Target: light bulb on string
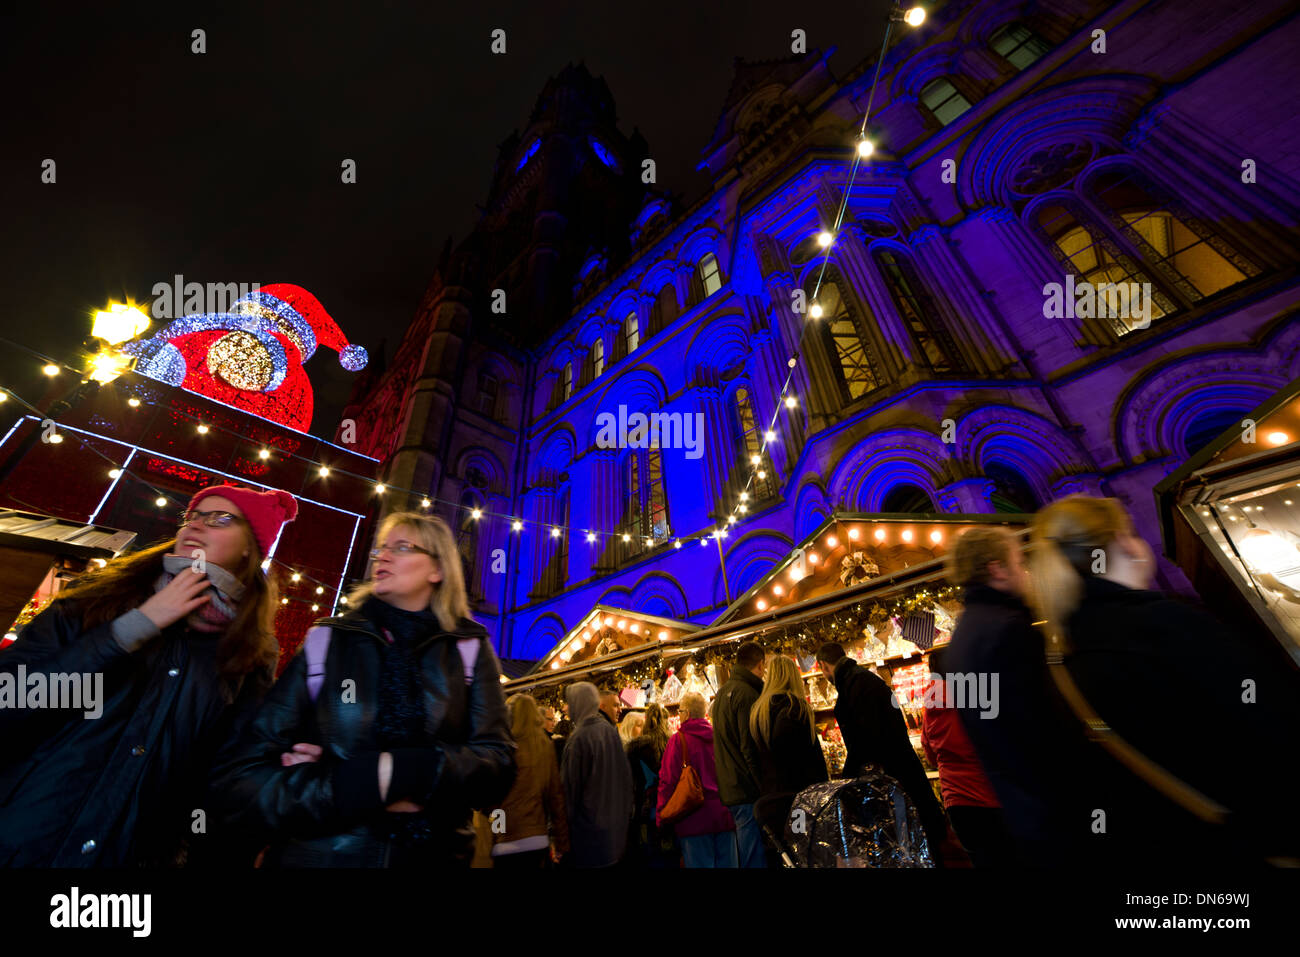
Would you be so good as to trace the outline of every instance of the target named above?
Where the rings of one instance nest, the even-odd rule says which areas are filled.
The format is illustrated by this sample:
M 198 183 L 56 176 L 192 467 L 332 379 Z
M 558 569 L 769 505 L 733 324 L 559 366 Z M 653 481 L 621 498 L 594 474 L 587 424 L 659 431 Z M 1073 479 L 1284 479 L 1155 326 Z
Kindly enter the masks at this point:
M 133 408 L 139 407 L 141 403 L 139 399 L 135 397 L 128 398 L 128 405 Z
M 421 508 L 427 509 L 431 507 L 432 503 L 430 499 L 424 496 L 421 501 Z
M 552 527 L 550 534 L 552 538 L 556 538 L 560 537 L 560 529 L 557 527 Z
M 121 469 L 115 468 L 108 472 L 109 477 L 114 479 L 118 478 L 122 474 Z
M 797 405 L 797 398 L 794 396 L 787 396 L 784 401 L 787 408 L 790 409 L 794 409 Z
M 382 483 L 378 483 L 375 487 L 376 494 L 384 494 L 386 491 L 386 485 Z
M 874 151 L 874 145 L 871 140 L 865 136 L 861 136 L 858 140 L 857 145 L 857 149 L 858 155 L 862 158 L 866 158 L 872 155 Z
M 903 19 L 910 27 L 918 27 L 925 21 L 926 13 L 923 8 L 918 6 L 910 9 L 904 14 Z
M 45 375 L 51 377 L 57 376 L 59 374 L 60 370 L 58 366 L 52 363 L 44 365 L 42 370 Z
M 318 469 L 318 473 L 320 477 L 327 477 L 330 473 L 329 468 L 323 465 Z
M 829 247 L 834 241 L 834 234 L 829 231 L 823 231 L 818 234 L 817 239 L 818 244 L 822 249 Z
M 324 592 L 324 587 L 318 585 L 315 590 L 316 595 L 322 595 Z
M 165 507 L 167 501 L 165 497 L 161 496 L 155 499 L 155 505 L 160 508 Z
M 523 526 L 521 521 L 515 520 L 512 524 L 512 531 L 518 532 L 522 530 Z
M 589 531 L 586 536 L 587 543 L 594 543 L 596 539 L 595 533 Z
M 301 573 L 294 571 L 291 576 L 291 581 L 295 583 L 301 581 Z
M 761 460 L 761 456 L 756 454 L 752 455 L 750 460 L 752 465 L 756 465 L 760 464 Z
M 471 510 L 471 517 L 476 521 L 480 519 L 482 515 L 482 510 L 477 507 Z
M 258 455 L 260 459 L 265 460 L 269 459 L 271 453 L 268 448 L 263 448 L 259 450 Z
M 630 534 L 624 533 L 622 536 L 622 542 L 630 542 Z
M 823 315 L 823 309 L 819 302 L 813 302 L 809 308 L 809 315 L 814 319 L 820 319 Z

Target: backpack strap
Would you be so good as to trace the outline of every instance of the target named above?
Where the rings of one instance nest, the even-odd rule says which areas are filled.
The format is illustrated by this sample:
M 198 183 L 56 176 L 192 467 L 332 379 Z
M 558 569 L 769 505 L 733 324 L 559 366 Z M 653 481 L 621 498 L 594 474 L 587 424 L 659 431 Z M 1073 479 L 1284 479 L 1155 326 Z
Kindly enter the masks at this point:
M 465 682 L 467 686 L 473 683 L 475 667 L 480 646 L 480 637 L 458 639 L 457 646 L 462 659 L 465 675 Z
M 310 699 L 315 701 L 323 684 L 325 675 L 325 662 L 332 630 L 328 625 L 319 625 L 309 629 L 304 642 L 304 651 L 307 667 L 307 686 Z

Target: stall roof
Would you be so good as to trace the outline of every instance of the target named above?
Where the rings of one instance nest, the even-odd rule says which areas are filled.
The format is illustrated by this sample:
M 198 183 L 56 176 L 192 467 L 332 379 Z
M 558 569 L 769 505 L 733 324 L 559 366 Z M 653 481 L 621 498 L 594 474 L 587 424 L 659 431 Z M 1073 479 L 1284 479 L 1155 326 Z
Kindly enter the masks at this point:
M 744 614 L 760 613 L 843 587 L 862 583 L 861 575 L 873 579 L 944 557 L 949 539 L 972 526 L 998 524 L 1019 528 L 1027 524 L 1033 516 L 1022 514 L 912 514 L 837 512 L 791 550 L 788 556 L 733 602 L 711 623 L 710 628 L 740 619 Z M 853 561 L 859 553 L 867 564 Z
M 596 605 L 579 623 L 571 629 L 526 674 L 592 663 L 613 653 L 634 649 L 678 639 L 700 630 L 698 625 L 604 605 Z

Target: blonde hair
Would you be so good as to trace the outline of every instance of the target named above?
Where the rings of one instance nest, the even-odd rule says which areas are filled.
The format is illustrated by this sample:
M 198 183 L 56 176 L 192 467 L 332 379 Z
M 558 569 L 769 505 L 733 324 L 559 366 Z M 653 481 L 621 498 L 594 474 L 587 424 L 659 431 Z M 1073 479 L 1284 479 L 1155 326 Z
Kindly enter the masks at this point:
M 696 692 L 689 692 L 681 698 L 679 704 L 679 713 L 685 715 L 689 718 L 705 718 L 707 707 L 704 696 Z
M 640 734 L 645 720 L 644 715 L 637 712 L 630 712 L 623 718 L 618 728 L 621 739 L 625 745 Z
M 647 704 L 644 715 L 645 721 L 641 735 L 649 738 L 657 759 L 661 761 L 671 736 L 669 728 L 669 716 L 665 709 L 657 703 L 652 702 Z
M 544 730 L 537 701 L 530 694 L 514 694 L 505 703 L 509 716 L 512 736 L 517 746 L 516 761 L 521 766 L 543 766 L 548 751 L 554 755 L 554 748 Z
M 750 711 L 749 723 L 751 735 L 757 740 L 769 743 L 771 732 L 771 711 L 774 697 L 784 696 L 792 701 L 796 712 L 803 714 L 807 721 L 810 735 L 814 741 L 816 734 L 813 711 L 807 700 L 803 679 L 798 666 L 791 658 L 777 654 L 767 661 L 763 690 Z
M 442 518 L 411 512 L 393 512 L 383 519 L 375 537 L 376 545 L 382 543 L 392 531 L 399 527 L 409 528 L 416 543 L 427 551 L 441 572 L 442 581 L 434 585 L 429 607 L 444 631 L 450 632 L 456 629 L 461 619 L 473 621 L 469 607 L 460 555 L 450 528 Z M 373 582 L 367 581 L 353 590 L 348 597 L 349 607 L 356 608 L 373 593 Z
M 1005 529 L 998 527 L 975 527 L 966 530 L 958 538 L 947 560 L 947 575 L 952 584 L 963 588 L 987 583 L 989 579 L 988 565 L 996 561 L 1007 565 L 1011 560 L 1011 550 L 1019 546 L 1012 535 Z
M 1097 498 L 1081 495 L 1072 495 L 1052 503 L 1037 512 L 1032 525 L 1028 562 L 1032 583 L 1032 602 L 1039 615 L 1053 626 L 1064 629 L 1082 599 L 1084 578 L 1091 576 L 1097 550 L 1105 551 L 1119 536 L 1133 534 L 1132 522 L 1121 504 L 1115 498 Z

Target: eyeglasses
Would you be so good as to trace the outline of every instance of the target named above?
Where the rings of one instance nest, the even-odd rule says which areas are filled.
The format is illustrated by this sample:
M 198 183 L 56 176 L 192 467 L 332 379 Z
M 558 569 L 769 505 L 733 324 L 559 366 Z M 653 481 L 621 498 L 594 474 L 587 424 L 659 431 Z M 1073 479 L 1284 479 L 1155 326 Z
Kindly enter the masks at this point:
M 383 545 L 371 549 L 369 553 L 371 559 L 378 559 L 384 551 L 388 551 L 394 554 L 403 556 L 415 552 L 433 556 L 433 552 L 421 547 L 408 542 L 402 542 L 394 546 Z
M 218 510 L 208 511 L 191 510 L 186 513 L 178 526 L 182 528 L 200 520 L 208 527 L 213 528 L 226 528 L 241 521 L 241 519 L 230 512 Z

